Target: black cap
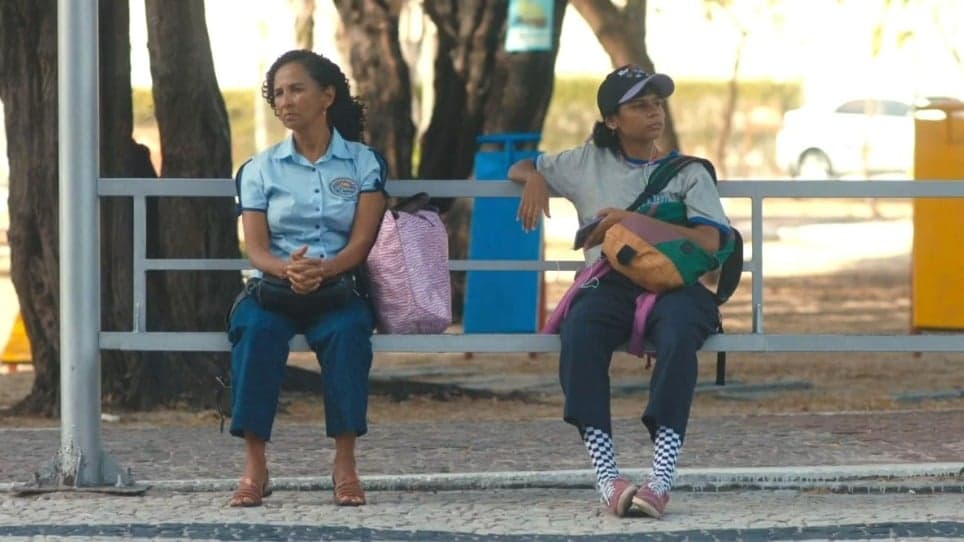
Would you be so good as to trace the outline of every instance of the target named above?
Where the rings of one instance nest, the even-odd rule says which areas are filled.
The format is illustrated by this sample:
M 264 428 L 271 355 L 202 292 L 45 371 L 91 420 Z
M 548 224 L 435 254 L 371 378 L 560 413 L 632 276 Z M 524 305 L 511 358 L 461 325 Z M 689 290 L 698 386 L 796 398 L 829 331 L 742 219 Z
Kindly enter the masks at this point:
M 627 65 L 618 68 L 609 74 L 601 84 L 597 93 L 597 104 L 603 117 L 616 113 L 620 105 L 639 96 L 645 90 L 652 90 L 662 98 L 668 97 L 674 92 L 675 84 L 669 76 L 660 73 L 650 74 L 635 65 Z

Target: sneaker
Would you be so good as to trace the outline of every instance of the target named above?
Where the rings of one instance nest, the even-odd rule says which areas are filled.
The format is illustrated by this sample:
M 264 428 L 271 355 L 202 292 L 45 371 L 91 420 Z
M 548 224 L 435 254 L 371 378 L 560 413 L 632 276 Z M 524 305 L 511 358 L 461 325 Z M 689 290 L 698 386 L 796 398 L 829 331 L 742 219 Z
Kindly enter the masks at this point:
M 639 508 L 645 515 L 659 519 L 664 513 L 670 498 L 669 490 L 657 490 L 652 488 L 649 484 L 644 484 L 635 494 L 632 499 L 632 504 Z
M 633 504 L 634 496 L 639 492 L 639 487 L 623 478 L 617 478 L 610 481 L 602 500 L 611 513 L 618 517 L 623 517 Z

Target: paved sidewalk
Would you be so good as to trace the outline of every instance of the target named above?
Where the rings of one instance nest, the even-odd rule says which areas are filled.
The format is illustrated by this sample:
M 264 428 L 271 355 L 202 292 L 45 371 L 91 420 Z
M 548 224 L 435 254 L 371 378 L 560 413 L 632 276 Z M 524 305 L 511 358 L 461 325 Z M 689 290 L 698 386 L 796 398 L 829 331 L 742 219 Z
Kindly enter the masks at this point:
M 144 498 L 67 494 L 21 499 L 0 496 L 0 540 L 112 540 L 133 538 L 139 540 L 316 540 L 521 541 L 710 540 L 959 540 L 964 537 L 960 494 L 841 495 L 791 491 L 762 491 L 711 493 L 675 492 L 667 515 L 660 521 L 642 517 L 614 518 L 594 503 L 594 490 L 529 489 L 443 492 L 369 492 L 369 506 L 353 509 L 336 508 L 327 492 L 275 492 L 261 509 L 232 509 L 224 506 L 227 494 L 152 491 Z
M 679 465 L 683 468 L 714 468 L 960 462 L 964 467 L 964 410 L 700 417 L 692 419 Z M 586 452 L 575 430 L 557 418 L 511 422 L 460 422 L 371 425 L 369 434 L 359 440 L 359 468 L 362 474 L 398 474 L 568 470 L 589 468 Z M 179 428 L 132 427 L 103 424 L 104 447 L 121 466 L 131 468 L 136 480 L 234 479 L 243 458 L 240 440 L 218 432 L 216 422 L 209 427 Z M 333 449 L 320 424 L 277 424 L 268 451 L 273 475 L 280 477 L 324 476 Z M 0 429 L 0 483 L 32 481 L 32 472 L 53 458 L 60 446 L 59 428 L 39 429 Z M 614 438 L 621 468 L 648 468 L 653 453 L 641 423 L 635 419 L 617 419 L 614 423 Z
M 210 428 L 103 427 L 105 448 L 121 466 L 132 468 L 136 480 L 153 485 L 143 497 L 122 497 L 91 493 L 58 493 L 17 498 L 0 492 L 0 540 L 98 540 L 135 539 L 234 540 L 570 540 L 866 540 L 889 539 L 964 540 L 964 410 L 895 412 L 701 417 L 692 421 L 680 465 L 680 484 L 674 492 L 669 515 L 662 520 L 609 518 L 595 501 L 585 451 L 574 430 L 558 420 L 377 425 L 360 441 L 359 466 L 369 485 L 370 506 L 351 510 L 332 507 L 327 476 L 332 451 L 320 425 L 280 424 L 269 450 L 270 469 L 279 489 L 261 509 L 239 510 L 223 507 L 242 463 L 239 441 Z M 0 488 L 31 480 L 31 472 L 53 458 L 59 446 L 59 429 L 0 429 Z M 614 427 L 621 468 L 636 476 L 647 469 L 652 453 L 637 419 L 619 419 Z M 737 484 L 702 484 L 699 476 L 717 477 L 742 472 Z M 765 482 L 783 482 L 789 489 L 749 491 L 739 487 L 773 487 Z M 918 477 L 937 468 L 943 475 Z M 729 491 L 705 491 L 720 485 Z

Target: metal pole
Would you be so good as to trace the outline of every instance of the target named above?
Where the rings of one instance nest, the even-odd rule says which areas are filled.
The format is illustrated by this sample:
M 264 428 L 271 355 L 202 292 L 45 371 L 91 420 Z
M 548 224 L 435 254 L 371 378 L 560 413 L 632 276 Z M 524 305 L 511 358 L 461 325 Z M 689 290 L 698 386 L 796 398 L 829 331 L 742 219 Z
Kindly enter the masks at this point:
M 752 198 L 751 202 L 752 269 L 753 269 L 751 286 L 752 292 L 752 332 L 759 334 L 764 332 L 763 323 L 763 222 L 763 197 L 758 195 Z
M 123 472 L 102 449 L 100 420 L 101 378 L 99 340 L 100 324 L 99 213 L 97 185 L 99 173 L 98 0 L 58 0 L 58 68 L 59 204 L 61 411 L 61 447 L 51 472 L 37 475 L 38 485 L 52 485 L 59 488 L 110 486 L 123 489 L 121 493 L 141 494 L 145 488 L 134 488 L 130 472 Z
M 61 415 L 60 473 L 62 485 L 91 486 L 103 485 L 100 422 L 101 379 L 98 338 L 100 318 L 98 197 L 96 185 L 98 174 L 98 0 L 58 0 L 59 194 Z

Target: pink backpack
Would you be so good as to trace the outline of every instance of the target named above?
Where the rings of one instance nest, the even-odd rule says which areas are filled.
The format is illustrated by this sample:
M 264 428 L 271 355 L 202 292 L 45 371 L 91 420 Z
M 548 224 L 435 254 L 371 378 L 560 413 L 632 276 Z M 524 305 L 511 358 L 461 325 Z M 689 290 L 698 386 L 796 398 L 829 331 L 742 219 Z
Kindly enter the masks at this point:
M 406 211 L 404 202 L 394 210 L 386 210 L 375 242 L 368 256 L 366 263 L 371 298 L 374 305 L 377 331 L 384 334 L 430 334 L 443 332 L 451 323 L 451 287 L 448 266 L 448 237 L 444 224 L 437 212 L 423 208 Z M 427 202 L 427 195 L 419 194 L 407 202 Z

